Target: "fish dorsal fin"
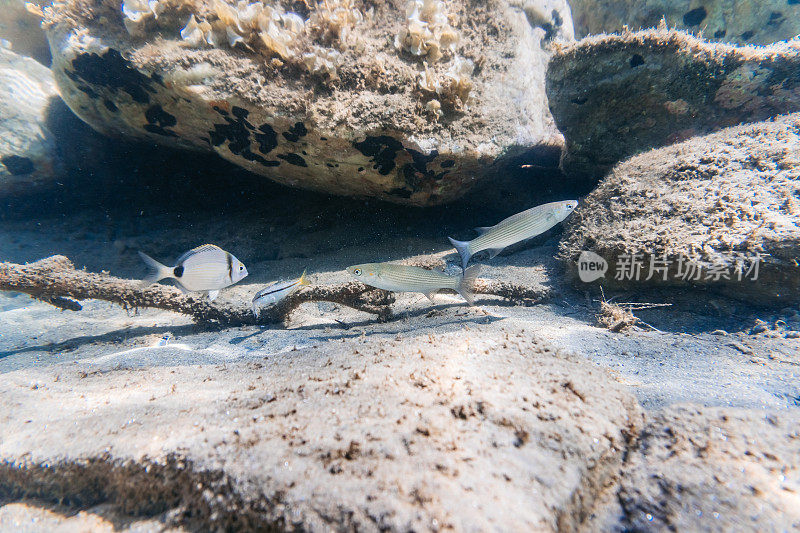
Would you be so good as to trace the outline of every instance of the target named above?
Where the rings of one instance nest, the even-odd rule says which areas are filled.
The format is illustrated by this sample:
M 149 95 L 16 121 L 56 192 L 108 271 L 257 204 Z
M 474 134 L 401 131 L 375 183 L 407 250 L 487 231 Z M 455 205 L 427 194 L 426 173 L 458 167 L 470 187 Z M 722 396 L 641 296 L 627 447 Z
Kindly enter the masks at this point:
M 475 230 L 477 232 L 481 235 L 492 228 L 493 227 L 476 227 Z
M 203 244 L 186 252 L 178 258 L 176 262 L 176 266 L 180 265 L 184 262 L 190 257 L 198 253 L 214 250 L 222 251 L 222 249 L 215 245 L 211 244 Z
M 309 281 L 306 277 L 306 271 L 304 268 L 303 274 L 302 272 L 300 279 L 299 277 L 298 284 L 301 286 L 306 286 L 311 285 Z

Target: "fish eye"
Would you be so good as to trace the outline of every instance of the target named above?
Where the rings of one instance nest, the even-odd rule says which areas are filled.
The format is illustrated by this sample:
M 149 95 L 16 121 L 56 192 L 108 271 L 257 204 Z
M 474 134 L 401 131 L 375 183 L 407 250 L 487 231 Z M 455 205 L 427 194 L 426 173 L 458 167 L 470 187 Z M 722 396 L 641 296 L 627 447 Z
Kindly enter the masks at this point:
M 362 274 L 362 270 L 357 268 L 358 269 L 354 269 L 353 273 L 355 274 L 353 275 L 360 276 Z
M 239 271 L 240 271 L 244 270 L 244 266 L 242 265 L 239 266 Z

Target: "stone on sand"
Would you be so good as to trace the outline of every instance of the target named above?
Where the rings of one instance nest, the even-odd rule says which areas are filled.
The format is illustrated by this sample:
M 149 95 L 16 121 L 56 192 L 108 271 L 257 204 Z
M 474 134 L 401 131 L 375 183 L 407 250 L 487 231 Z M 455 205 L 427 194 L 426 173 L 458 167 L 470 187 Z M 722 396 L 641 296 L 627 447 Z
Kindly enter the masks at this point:
M 204 0 L 168 3 L 156 18 L 146 13 L 140 22 L 126 24 L 118 2 L 67 0 L 49 8 L 45 23 L 53 54 L 54 73 L 65 101 L 83 120 L 104 133 L 197 150 L 212 151 L 249 170 L 286 185 L 342 195 L 369 196 L 403 204 L 428 205 L 443 203 L 464 195 L 477 181 L 518 157 L 562 141 L 548 109 L 543 83 L 551 40 L 573 36 L 568 6 L 563 0 L 503 0 L 488 6 L 453 0 L 444 3 L 443 15 L 458 38 L 451 51 L 443 46 L 441 59 L 396 46 L 395 38 L 411 27 L 404 2 L 352 2 L 357 15 L 334 34 L 316 22 L 325 2 L 300 10 L 307 26 L 287 45 L 298 53 L 244 34 L 245 43 L 208 45 L 204 40 L 183 41 L 180 34 L 190 18 L 218 21 L 212 2 Z M 241 30 L 231 25 L 227 37 L 234 38 Z M 327 68 L 317 70 L 318 58 Z
M 800 40 L 763 47 L 740 47 L 704 41 L 682 32 L 662 29 L 589 37 L 577 43 L 559 47 L 551 60 L 547 75 L 547 90 L 551 111 L 558 127 L 565 137 L 566 152 L 562 160 L 563 169 L 577 180 L 592 185 L 616 163 L 639 152 L 738 124 L 757 121 L 800 110 L 800 81 L 796 75 L 800 67 Z
M 157 517 L 166 512 L 180 523 L 208 528 L 274 527 L 294 529 L 423 530 L 439 528 L 554 531 L 575 528 L 590 511 L 598 488 L 615 476 L 629 442 L 642 426 L 643 415 L 634 397 L 603 370 L 578 358 L 553 351 L 528 335 L 474 327 L 454 333 L 377 343 L 355 339 L 336 345 L 280 353 L 258 362 L 211 365 L 135 368 L 125 365 L 133 353 L 105 357 L 91 363 L 5 373 L 0 390 L 0 493 L 86 506 L 110 502 L 126 513 Z
M 800 201 L 797 196 L 800 188 L 800 114 L 795 113 L 771 121 L 739 126 L 638 155 L 616 166 L 566 222 L 559 254 L 567 263 L 568 271 L 577 278 L 577 261 L 582 251 L 593 251 L 605 259 L 609 266 L 606 276 L 597 281 L 606 287 L 689 286 L 713 289 L 731 297 L 747 299 L 760 304 L 800 300 Z M 628 280 L 635 273 L 630 259 L 634 253 L 642 254 L 639 282 Z M 699 279 L 694 272 L 682 279 L 680 269 L 687 275 L 689 260 L 704 267 Z M 649 270 L 651 256 L 660 259 L 666 258 L 669 264 L 654 263 L 656 267 L 668 266 L 668 270 Z M 714 266 L 723 266 L 729 280 L 714 274 Z M 742 260 L 742 281 L 736 271 L 736 260 Z M 621 272 L 627 276 L 620 281 L 614 278 Z M 757 263 L 758 271 L 746 272 Z

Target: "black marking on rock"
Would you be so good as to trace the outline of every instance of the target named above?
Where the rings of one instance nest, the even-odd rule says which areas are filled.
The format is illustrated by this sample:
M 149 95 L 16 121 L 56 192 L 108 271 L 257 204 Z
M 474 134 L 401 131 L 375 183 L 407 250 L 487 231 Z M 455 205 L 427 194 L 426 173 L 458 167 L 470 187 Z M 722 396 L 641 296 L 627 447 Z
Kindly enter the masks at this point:
M 233 106 L 231 110 L 232 113 L 243 125 L 249 129 L 255 129 L 254 127 L 247 119 L 249 115 L 249 111 L 243 108 L 237 106 Z
M 450 159 L 441 162 L 440 165 L 441 168 L 452 168 L 455 164 L 455 160 Z
M 635 68 L 644 64 L 645 64 L 645 60 L 642 56 L 638 54 L 634 54 L 631 58 L 629 62 L 631 68 Z
M 434 150 L 429 154 L 425 154 L 419 151 L 412 149 L 406 151 L 411 155 L 413 162 L 405 164 L 402 169 L 406 184 L 413 190 L 419 189 L 423 182 L 439 181 L 449 172 L 445 171 L 438 173 L 428 168 L 428 164 L 438 157 L 438 151 Z
M 585 97 L 576 97 L 571 100 L 572 103 L 579 105 L 583 105 L 589 100 Z
M 162 106 L 159 104 L 149 107 L 145 112 L 145 118 L 149 124 L 156 124 L 163 127 L 171 127 L 176 125 L 177 121 L 176 117 L 163 110 Z
M 699 25 L 707 16 L 706 8 L 702 6 L 691 10 L 684 14 L 683 19 L 684 25 L 691 27 Z
M 286 154 L 279 154 L 278 157 L 284 160 L 293 165 L 301 167 L 308 167 L 306 161 L 300 156 L 296 154 L 292 153 Z
M 320 137 L 320 139 L 319 137 L 320 141 L 328 141 L 328 138 L 324 137 Z
M 118 108 L 112 101 L 108 99 L 104 99 L 103 102 L 104 106 L 110 111 L 113 112 L 117 112 Z
M 741 34 L 741 38 L 746 41 L 749 40 L 754 36 L 755 32 L 753 30 L 749 30 Z
M 209 132 L 211 140 L 212 146 L 219 146 L 228 140 L 228 149 L 233 153 L 240 156 L 244 150 L 250 150 L 251 146 L 250 133 L 245 124 L 246 121 L 240 119 L 234 120 L 225 115 L 226 124 L 214 124 L 214 130 Z
M 296 142 L 303 136 L 307 135 L 308 131 L 303 122 L 296 122 L 288 131 L 281 133 L 288 141 L 292 142 Z
M 714 37 L 718 39 L 721 38 L 725 37 L 726 33 L 726 30 L 724 29 L 719 29 L 721 30 L 717 30 L 714 34 Z
M 326 162 L 326 166 L 330 168 L 334 168 L 334 165 L 328 162 L 327 164 Z
M 214 105 L 212 108 L 217 112 L 222 115 L 225 116 L 229 114 L 228 111 L 227 111 L 223 109 L 218 106 Z
M 176 117 L 163 110 L 159 103 L 148 108 L 145 112 L 145 117 L 148 123 L 143 127 L 146 131 L 157 134 L 170 137 L 175 137 L 179 136 L 174 132 L 167 128 L 177 125 L 177 121 Z
M 156 74 L 149 77 L 131 66 L 117 50 L 109 49 L 102 56 L 97 54 L 81 54 L 72 60 L 72 71 L 66 71 L 65 74 L 76 83 L 80 80 L 92 86 L 105 88 L 115 92 L 124 91 L 137 103 L 149 103 L 150 99 L 149 93 L 154 92 L 153 83 L 161 80 Z M 81 90 L 88 93 L 83 87 L 77 86 Z
M 781 12 L 771 12 L 767 25 L 776 27 L 782 24 L 785 19 Z
M 184 272 L 184 267 L 183 265 L 179 265 L 174 268 L 173 273 L 174 277 L 178 278 L 182 277 L 182 276 Z
M 11 175 L 23 175 L 32 173 L 35 169 L 35 166 L 29 158 L 16 155 L 8 155 L 10 156 L 5 156 L 0 160 Z
M 374 165 L 381 175 L 387 175 L 396 167 L 395 158 L 398 151 L 403 150 L 403 145 L 396 139 L 390 136 L 381 135 L 383 136 L 373 136 L 367 137 L 363 142 L 354 142 L 353 146 L 365 156 L 370 158 Z
M 271 151 L 278 146 L 277 135 L 273 128 L 268 124 L 263 124 L 258 128 L 261 133 L 256 133 L 254 136 L 259 145 L 259 150 L 262 154 L 267 155 Z
M 551 13 L 551 17 L 553 20 L 554 25 L 557 27 L 561 27 L 563 24 L 563 20 L 559 12 L 555 9 L 553 9 Z

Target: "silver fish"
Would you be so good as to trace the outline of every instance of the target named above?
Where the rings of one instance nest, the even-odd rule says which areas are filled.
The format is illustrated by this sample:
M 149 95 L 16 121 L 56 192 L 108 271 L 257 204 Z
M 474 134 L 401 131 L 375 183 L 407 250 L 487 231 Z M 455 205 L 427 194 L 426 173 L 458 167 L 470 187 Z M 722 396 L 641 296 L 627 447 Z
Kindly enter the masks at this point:
M 288 281 L 280 281 L 272 284 L 256 293 L 252 300 L 252 310 L 256 319 L 258 319 L 260 307 L 269 306 L 276 304 L 296 291 L 302 286 L 306 286 L 310 284 L 305 275 L 305 270 L 299 279 Z
M 546 231 L 565 219 L 577 206 L 577 201 L 571 200 L 543 204 L 519 213 L 505 219 L 494 226 L 475 228 L 481 235 L 470 241 L 460 241 L 447 237 L 459 253 L 462 261 L 462 268 L 466 269 L 471 257 L 481 251 L 489 250 L 490 258 L 494 257 L 507 247 L 518 242 L 534 237 Z
M 480 269 L 480 265 L 474 265 L 458 275 L 448 275 L 442 272 L 424 269 L 419 267 L 393 264 L 389 263 L 370 263 L 347 267 L 347 272 L 365 284 L 385 290 L 399 292 L 420 292 L 425 294 L 429 299 L 433 300 L 433 296 L 439 289 L 452 289 L 456 291 L 466 300 L 469 305 L 474 305 L 473 290 L 475 281 Z
M 204 244 L 185 253 L 178 259 L 174 267 L 169 267 L 162 264 L 140 251 L 139 254 L 143 261 L 155 271 L 142 282 L 149 285 L 163 279 L 173 278 L 184 291 L 205 291 L 212 302 L 218 295 L 220 290 L 236 283 L 248 275 L 246 267 L 233 255 L 212 244 Z

